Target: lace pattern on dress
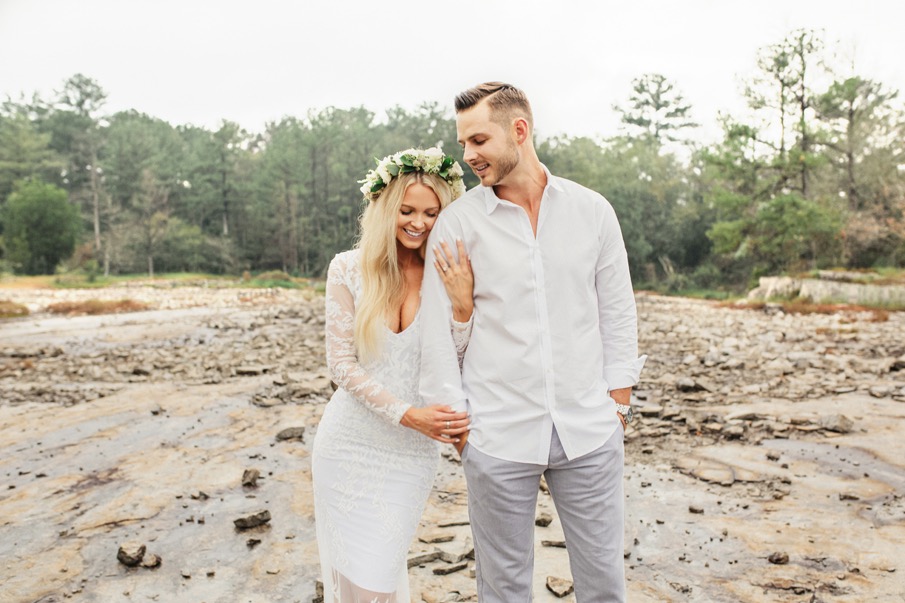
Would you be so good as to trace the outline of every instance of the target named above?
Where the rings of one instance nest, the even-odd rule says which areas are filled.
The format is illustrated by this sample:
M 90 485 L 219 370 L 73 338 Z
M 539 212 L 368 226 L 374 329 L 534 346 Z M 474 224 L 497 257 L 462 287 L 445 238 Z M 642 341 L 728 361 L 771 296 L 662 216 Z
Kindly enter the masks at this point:
M 398 423 L 411 405 L 403 402 L 372 376 L 365 366 L 358 361 L 354 340 L 354 323 L 355 299 L 361 290 L 361 278 L 357 250 L 337 254 L 329 266 L 326 288 L 325 316 L 326 324 L 326 353 L 328 367 L 335 382 L 369 408 L 393 423 Z

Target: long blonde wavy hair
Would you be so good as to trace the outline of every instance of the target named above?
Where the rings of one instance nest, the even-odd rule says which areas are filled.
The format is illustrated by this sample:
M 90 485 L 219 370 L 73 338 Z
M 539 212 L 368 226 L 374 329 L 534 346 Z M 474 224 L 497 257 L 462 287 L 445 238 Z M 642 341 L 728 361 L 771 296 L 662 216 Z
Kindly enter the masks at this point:
M 362 295 L 355 313 L 354 338 L 359 359 L 366 360 L 375 358 L 382 351 L 388 314 L 391 309 L 396 309 L 401 303 L 404 292 L 404 283 L 397 252 L 397 220 L 408 187 L 417 183 L 427 186 L 438 196 L 441 211 L 452 201 L 452 189 L 440 176 L 416 171 L 394 177 L 377 199 L 368 203 L 360 218 L 360 238 L 356 246 L 360 251 Z M 425 249 L 423 244 L 420 251 L 423 258 Z

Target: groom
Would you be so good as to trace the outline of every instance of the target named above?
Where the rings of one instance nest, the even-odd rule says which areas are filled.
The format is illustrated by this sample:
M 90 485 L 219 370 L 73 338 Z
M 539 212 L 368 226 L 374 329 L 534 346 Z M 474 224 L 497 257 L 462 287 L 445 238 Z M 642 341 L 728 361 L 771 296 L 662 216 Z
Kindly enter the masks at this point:
M 533 145 L 533 120 L 529 102 L 521 89 L 494 81 L 471 88 L 455 98 L 458 143 L 464 148 L 464 160 L 482 182 L 442 212 L 431 233 L 426 266 L 437 260 L 442 271 L 446 264 L 432 249 L 441 241 L 461 239 L 471 258 L 475 284 L 472 334 L 461 371 L 450 332 L 450 304 L 436 270 L 425 271 L 421 309 L 423 334 L 421 386 L 426 403 L 448 403 L 471 414 L 471 430 L 458 445 L 468 486 L 469 514 L 474 538 L 479 600 L 485 603 L 519 603 L 531 601 L 534 548 L 533 527 L 540 476 L 544 475 L 563 526 L 578 603 L 625 602 L 623 535 L 623 436 L 626 423 L 631 420 L 630 394 L 645 360 L 638 357 L 636 308 L 622 235 L 612 207 L 601 195 L 550 173 L 538 158 Z

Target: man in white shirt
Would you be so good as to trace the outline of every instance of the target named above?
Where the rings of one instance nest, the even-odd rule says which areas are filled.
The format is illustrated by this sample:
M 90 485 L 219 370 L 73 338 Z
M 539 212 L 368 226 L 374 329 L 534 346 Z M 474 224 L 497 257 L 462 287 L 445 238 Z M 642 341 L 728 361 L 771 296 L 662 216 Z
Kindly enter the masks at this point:
M 427 404 L 446 403 L 471 414 L 470 430 L 458 445 L 469 491 L 469 512 L 474 539 L 479 600 L 485 603 L 517 603 L 531 601 L 534 549 L 533 530 L 539 479 L 544 474 L 564 529 L 578 603 L 625 602 L 623 539 L 623 437 L 626 421 L 631 419 L 630 394 L 645 360 L 638 357 L 636 308 L 622 235 L 612 207 L 601 195 L 550 173 L 537 157 L 532 140 L 533 124 L 530 106 L 522 90 L 494 81 L 468 90 L 456 97 L 457 137 L 464 150 L 464 159 L 482 182 L 442 212 L 432 231 L 426 260 L 445 272 L 449 267 L 436 245 L 461 240 L 470 257 L 475 282 L 470 342 L 460 371 L 449 323 L 451 310 L 439 271 L 426 271 L 422 291 L 422 357 L 421 392 Z

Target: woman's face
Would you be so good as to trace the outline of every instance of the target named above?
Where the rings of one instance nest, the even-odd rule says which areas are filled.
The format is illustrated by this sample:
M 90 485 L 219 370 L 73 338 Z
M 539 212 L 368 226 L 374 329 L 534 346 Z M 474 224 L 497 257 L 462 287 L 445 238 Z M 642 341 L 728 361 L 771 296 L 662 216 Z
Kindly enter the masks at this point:
M 432 189 L 422 183 L 415 183 L 407 187 L 397 219 L 397 241 L 405 248 L 415 250 L 420 248 L 426 243 L 427 237 L 435 222 L 441 208 L 439 199 Z

